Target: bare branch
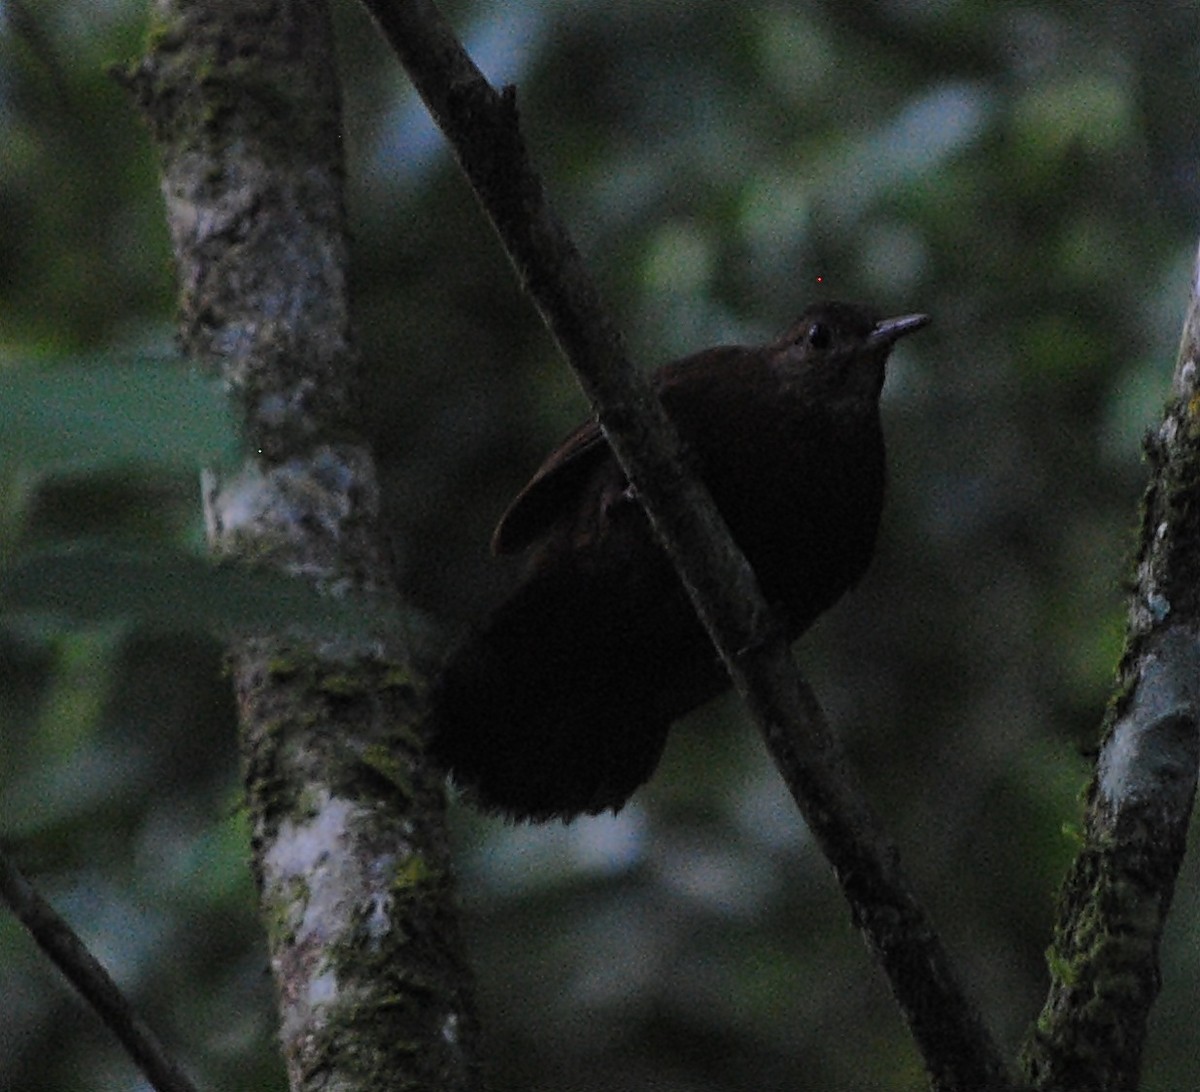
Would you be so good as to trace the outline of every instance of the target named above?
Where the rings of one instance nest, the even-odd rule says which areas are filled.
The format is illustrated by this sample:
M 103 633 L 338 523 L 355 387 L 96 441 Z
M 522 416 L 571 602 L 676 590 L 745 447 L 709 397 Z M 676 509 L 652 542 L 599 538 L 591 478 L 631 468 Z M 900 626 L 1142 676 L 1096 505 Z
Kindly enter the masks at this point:
M 549 208 L 521 138 L 512 88 L 497 94 L 478 71 L 430 0 L 363 0 L 384 31 L 446 137 L 523 280 L 596 409 L 606 435 L 675 564 L 739 691 L 743 694 L 800 809 L 835 870 L 858 923 L 887 973 L 937 1089 L 983 1090 L 1009 1088 L 1005 1068 L 975 1008 L 961 991 L 942 945 L 900 870 L 896 853 L 852 779 L 816 701 L 794 667 L 786 641 L 775 627 L 752 573 L 702 485 L 684 472 L 677 438 L 660 405 L 630 367 L 621 342 L 573 243 Z
M 0 895 L 42 949 L 108 1026 L 153 1087 L 160 1092 L 197 1092 L 196 1087 L 171 1058 L 153 1032 L 141 1019 L 108 973 L 70 926 L 34 888 L 5 853 L 0 852 Z

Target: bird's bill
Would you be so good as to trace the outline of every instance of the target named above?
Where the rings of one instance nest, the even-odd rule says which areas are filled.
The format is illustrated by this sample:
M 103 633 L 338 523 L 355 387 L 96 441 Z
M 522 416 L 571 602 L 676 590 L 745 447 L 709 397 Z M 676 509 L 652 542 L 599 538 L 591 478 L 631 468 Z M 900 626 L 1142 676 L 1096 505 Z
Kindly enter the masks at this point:
M 868 343 L 872 346 L 885 346 L 890 345 L 903 336 L 926 326 L 932 320 L 928 314 L 915 313 L 880 320 L 875 326 L 868 337 Z

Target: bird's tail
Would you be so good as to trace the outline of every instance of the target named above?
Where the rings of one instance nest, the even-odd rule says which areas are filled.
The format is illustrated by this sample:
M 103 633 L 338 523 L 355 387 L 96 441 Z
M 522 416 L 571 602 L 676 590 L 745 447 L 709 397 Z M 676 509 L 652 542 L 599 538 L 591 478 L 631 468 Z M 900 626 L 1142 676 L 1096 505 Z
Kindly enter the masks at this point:
M 448 661 L 432 694 L 431 753 L 476 805 L 518 819 L 542 820 L 617 810 L 652 774 L 662 754 L 670 718 L 660 709 L 655 690 L 657 676 L 666 666 L 634 636 L 640 630 L 614 602 L 611 587 L 565 572 L 561 579 L 545 572 L 519 589 Z

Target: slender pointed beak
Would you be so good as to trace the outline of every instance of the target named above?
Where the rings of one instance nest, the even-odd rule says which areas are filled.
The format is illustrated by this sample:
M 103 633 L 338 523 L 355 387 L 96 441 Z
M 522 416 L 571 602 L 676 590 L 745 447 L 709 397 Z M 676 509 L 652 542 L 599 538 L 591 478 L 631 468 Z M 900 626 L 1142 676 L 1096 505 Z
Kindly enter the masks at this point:
M 926 326 L 931 320 L 930 315 L 919 313 L 883 319 L 877 323 L 868 338 L 868 344 L 873 347 L 890 346 L 899 338 Z

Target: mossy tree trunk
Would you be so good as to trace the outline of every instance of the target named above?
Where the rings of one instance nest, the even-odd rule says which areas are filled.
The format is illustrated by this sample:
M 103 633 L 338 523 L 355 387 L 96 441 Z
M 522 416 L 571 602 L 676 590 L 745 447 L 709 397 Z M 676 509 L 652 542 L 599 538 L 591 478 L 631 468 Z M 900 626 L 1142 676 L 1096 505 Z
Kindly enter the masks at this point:
M 1082 844 L 1061 891 L 1057 924 L 1048 956 L 1051 984 L 1048 998 L 1023 1053 L 1024 1072 L 1034 1088 L 1068 1092 L 1136 1092 L 1148 1019 L 1160 985 L 1159 946 L 1185 849 L 1200 763 L 1200 365 L 1200 264 L 1198 260 L 1169 402 L 1159 428 L 1146 438 L 1152 476 L 1144 499 L 1138 558 L 1131 594 L 1126 649 L 1105 721 L 1102 748 L 1088 792 Z
M 206 515 L 215 552 L 273 565 L 311 580 L 329 594 L 394 594 L 379 526 L 379 490 L 372 456 L 358 433 L 357 363 L 349 322 L 340 104 L 329 15 L 324 0 L 158 0 L 146 56 L 128 73 L 161 154 L 163 195 L 178 269 L 180 339 L 187 355 L 224 378 L 241 412 L 249 455 L 237 474 L 206 478 Z M 471 1088 L 477 1084 L 475 1037 L 469 982 L 459 945 L 440 776 L 422 766 L 419 732 L 419 682 L 394 635 L 352 639 L 276 633 L 240 638 L 232 652 L 256 874 L 280 1004 L 283 1047 L 292 1089 Z

